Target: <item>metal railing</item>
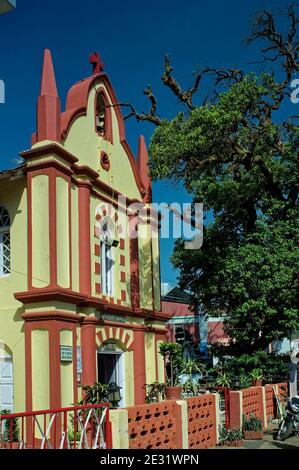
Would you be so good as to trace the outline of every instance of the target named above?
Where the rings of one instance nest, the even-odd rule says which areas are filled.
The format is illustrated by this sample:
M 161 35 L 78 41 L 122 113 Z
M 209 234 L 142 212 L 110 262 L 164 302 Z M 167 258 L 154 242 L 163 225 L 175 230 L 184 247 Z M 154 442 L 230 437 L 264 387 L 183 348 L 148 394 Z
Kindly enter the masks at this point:
M 109 406 L 106 402 L 102 404 L 77 406 L 20 413 L 0 415 L 0 448 L 37 449 L 112 449 L 111 424 L 109 420 Z

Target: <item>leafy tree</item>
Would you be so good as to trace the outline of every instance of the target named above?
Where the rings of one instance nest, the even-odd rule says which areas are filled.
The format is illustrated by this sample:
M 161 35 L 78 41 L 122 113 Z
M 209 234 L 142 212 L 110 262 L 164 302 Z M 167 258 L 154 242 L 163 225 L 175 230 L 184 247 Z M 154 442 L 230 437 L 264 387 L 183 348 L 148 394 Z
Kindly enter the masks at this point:
M 287 9 L 287 32 L 279 32 L 274 15 L 268 11 L 259 12 L 248 42 L 263 41 L 264 61 L 270 61 L 274 68 L 258 76 L 253 73 L 246 74 L 238 69 L 218 70 L 207 68 L 197 73 L 194 84 L 190 89 L 184 90 L 173 76 L 169 59 L 165 58 L 165 70 L 162 77 L 163 82 L 186 107 L 186 111 L 178 113 L 172 120 L 162 119 L 157 113 L 157 102 L 150 87 L 144 91 L 151 102 L 150 112 L 138 114 L 131 105 L 131 114 L 140 121 L 147 120 L 157 125 L 150 144 L 150 170 L 153 178 L 182 181 L 196 202 L 204 203 L 205 211 L 212 213 L 212 220 L 205 223 L 203 247 L 199 250 L 186 250 L 182 242 L 177 243 L 172 259 L 173 264 L 180 269 L 180 285 L 191 291 L 195 300 L 211 315 L 223 315 L 226 330 L 233 340 L 227 350 L 239 354 L 262 350 L 273 340 L 287 336 L 299 326 L 298 296 L 299 248 L 298 200 L 299 176 L 298 148 L 299 142 L 298 116 L 288 116 L 288 120 L 282 121 L 280 111 L 290 97 L 290 85 L 295 73 L 299 71 L 299 40 L 297 28 L 299 22 L 294 6 Z M 201 104 L 195 106 L 193 99 L 204 78 L 213 79 L 212 95 Z
M 248 380 L 249 374 L 254 369 L 261 369 L 263 374 L 267 380 L 280 377 L 287 377 L 289 373 L 289 358 L 288 354 L 284 354 L 268 353 L 262 350 L 257 351 L 253 354 L 237 354 L 233 357 L 221 356 L 225 351 L 221 347 L 219 352 L 219 346 L 215 345 L 213 347 L 216 356 L 220 356 L 220 359 L 218 363 L 213 369 L 217 371 L 225 371 L 229 373 L 233 376 L 239 376 L 241 381 L 245 384 Z M 246 386 L 241 387 L 246 389 Z

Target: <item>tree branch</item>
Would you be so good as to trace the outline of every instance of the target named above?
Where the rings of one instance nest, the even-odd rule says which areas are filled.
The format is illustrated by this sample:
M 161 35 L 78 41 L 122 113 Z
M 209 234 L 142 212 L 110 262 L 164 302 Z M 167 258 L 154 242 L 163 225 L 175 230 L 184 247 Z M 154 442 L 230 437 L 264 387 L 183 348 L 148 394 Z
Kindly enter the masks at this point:
M 165 55 L 164 64 L 164 72 L 161 77 L 164 85 L 168 87 L 179 100 L 184 103 L 188 106 L 191 111 L 196 107 L 193 104 L 193 96 L 198 90 L 200 82 L 203 76 L 210 71 L 210 68 L 205 68 L 201 73 L 197 73 L 195 78 L 194 85 L 190 88 L 184 91 L 176 79 L 172 75 L 173 68 L 171 65 L 169 58 Z
M 294 5 L 290 5 L 287 11 L 287 15 L 289 20 L 289 26 L 287 34 L 280 33 L 277 29 L 273 14 L 268 11 L 262 11 L 257 17 L 252 33 L 246 42 L 249 44 L 257 40 L 261 40 L 265 42 L 265 46 L 261 52 L 265 54 L 274 52 L 274 56 L 270 56 L 265 55 L 263 61 L 269 61 L 274 62 L 281 57 L 282 61 L 282 65 L 286 75 L 282 83 L 284 87 L 291 79 L 294 72 L 299 71 L 298 55 L 299 47 L 299 41 L 297 35 L 297 29 L 299 22 L 299 20 L 296 16 Z
M 156 99 L 152 93 L 151 87 L 149 87 L 142 91 L 147 96 L 151 102 L 151 109 L 149 113 L 141 112 L 139 114 L 132 104 L 128 103 L 118 103 L 106 105 L 106 107 L 127 107 L 130 109 L 130 113 L 124 116 L 124 121 L 134 116 L 138 122 L 143 121 L 147 121 L 159 126 L 162 124 L 162 120 L 156 113 L 157 103 Z

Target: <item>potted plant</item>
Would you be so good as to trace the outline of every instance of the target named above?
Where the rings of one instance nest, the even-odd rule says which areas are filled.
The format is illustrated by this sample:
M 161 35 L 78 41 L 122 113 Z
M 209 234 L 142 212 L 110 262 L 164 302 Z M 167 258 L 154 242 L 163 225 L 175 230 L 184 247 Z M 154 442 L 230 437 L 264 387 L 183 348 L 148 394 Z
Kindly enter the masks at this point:
M 242 431 L 238 428 L 228 429 L 227 430 L 225 426 L 220 426 L 219 429 L 219 436 L 218 445 L 221 446 L 238 447 L 242 447 L 243 445 L 243 436 Z
M 255 440 L 262 439 L 263 437 L 262 420 L 253 413 L 252 412 L 249 418 L 248 418 L 243 413 L 243 431 L 244 439 L 247 440 Z
M 258 368 L 254 368 L 249 374 L 251 376 L 252 380 L 252 386 L 260 386 L 262 385 L 262 381 L 264 378 L 262 369 Z
M 182 347 L 180 344 L 171 342 L 161 342 L 160 347 L 159 353 L 163 356 L 164 360 L 166 375 L 167 384 L 165 388 L 165 395 L 167 399 L 180 399 L 181 397 L 182 388 L 179 384 L 179 374 L 181 366 L 182 360 Z
M 231 385 L 231 375 L 228 373 L 224 371 L 220 372 L 218 372 L 218 377 L 216 378 L 215 385 L 218 387 L 225 387 L 229 388 Z

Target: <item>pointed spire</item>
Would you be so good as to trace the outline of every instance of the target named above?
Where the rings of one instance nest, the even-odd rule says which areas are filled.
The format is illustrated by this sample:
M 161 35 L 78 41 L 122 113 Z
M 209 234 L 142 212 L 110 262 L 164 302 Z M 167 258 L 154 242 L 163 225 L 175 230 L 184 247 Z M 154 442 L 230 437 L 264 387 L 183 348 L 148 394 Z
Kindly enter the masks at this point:
M 58 95 L 54 70 L 51 54 L 50 50 L 49 49 L 45 49 L 44 54 L 44 60 L 42 73 L 41 86 L 41 90 L 40 95 L 43 96 L 49 96 L 58 97 Z
M 61 139 L 61 124 L 60 101 L 58 95 L 54 70 L 50 50 L 46 49 L 44 53 L 44 60 L 42 74 L 40 95 L 38 99 L 37 114 L 37 142 L 45 140 L 60 141 Z
M 144 197 L 144 203 L 150 203 L 152 198 L 152 182 L 149 173 L 148 162 L 149 162 L 147 150 L 145 140 L 142 134 L 139 138 L 138 152 L 137 157 L 137 163 L 140 173 L 144 187 L 145 187 L 146 193 Z

